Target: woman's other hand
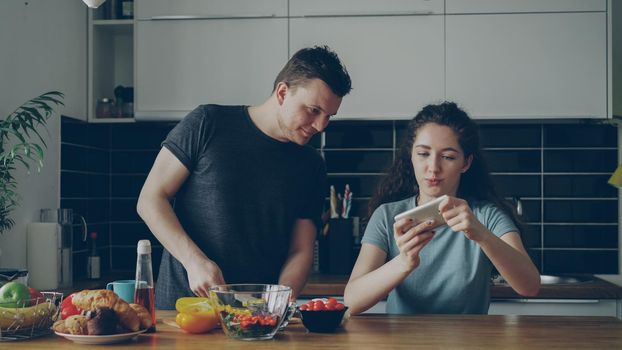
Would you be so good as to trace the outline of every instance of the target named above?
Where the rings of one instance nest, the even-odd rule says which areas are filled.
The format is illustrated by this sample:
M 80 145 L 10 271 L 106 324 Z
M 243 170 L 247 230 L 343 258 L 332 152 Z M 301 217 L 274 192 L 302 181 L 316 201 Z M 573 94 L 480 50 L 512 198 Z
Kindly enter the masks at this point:
M 439 205 L 439 210 L 447 224 L 454 232 L 463 232 L 467 238 L 476 242 L 477 242 L 483 239 L 485 235 L 490 233 L 482 223 L 476 218 L 468 204 L 468 202 L 462 199 L 450 196 Z
M 400 255 L 399 256 L 405 268 L 410 271 L 414 270 L 420 263 L 419 253 L 430 241 L 433 237 L 435 232 L 430 229 L 434 225 L 434 220 L 430 220 L 415 224 L 412 219 L 406 218 L 394 222 L 394 235 L 396 243 L 400 251 Z

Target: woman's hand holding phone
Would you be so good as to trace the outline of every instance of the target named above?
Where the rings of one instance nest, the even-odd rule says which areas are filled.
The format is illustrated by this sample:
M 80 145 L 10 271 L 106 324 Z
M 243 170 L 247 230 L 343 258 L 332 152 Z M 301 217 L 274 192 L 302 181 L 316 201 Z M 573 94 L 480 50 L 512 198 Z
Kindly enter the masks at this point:
M 420 265 L 420 259 L 419 255 L 421 250 L 430 242 L 434 235 L 435 220 L 433 219 L 428 220 L 418 223 L 409 218 L 405 218 L 395 222 L 393 226 L 395 240 L 400 252 L 399 258 L 407 270 L 411 271 Z

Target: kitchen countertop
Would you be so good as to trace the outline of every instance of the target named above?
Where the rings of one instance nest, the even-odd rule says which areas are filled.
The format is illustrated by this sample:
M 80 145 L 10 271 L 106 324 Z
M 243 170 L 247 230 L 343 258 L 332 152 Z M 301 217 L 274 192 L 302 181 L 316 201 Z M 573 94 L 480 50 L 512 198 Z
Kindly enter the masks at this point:
M 534 297 L 528 297 L 535 299 L 622 299 L 622 287 L 594 276 L 591 281 L 568 284 L 560 284 L 542 285 L 539 294 Z M 349 276 L 341 275 L 312 275 L 302 293 L 303 296 L 338 296 L 342 295 Z M 491 299 L 525 299 L 526 297 L 520 295 L 513 291 L 513 289 L 507 285 L 496 284 L 491 287 Z
M 549 348 L 617 348 L 622 344 L 622 322 L 612 317 L 527 316 L 449 315 L 406 316 L 398 315 L 365 315 L 353 317 L 338 332 L 329 334 L 307 332 L 300 323 L 291 324 L 272 340 L 252 342 L 229 339 L 218 329 L 204 335 L 189 335 L 174 327 L 161 323 L 161 319 L 174 319 L 175 311 L 159 311 L 157 315 L 159 320 L 156 333 L 140 335 L 137 340 L 115 345 L 115 349 L 181 349 L 196 350 L 209 348 L 246 349 L 250 347 L 260 349 L 296 349 L 301 348 L 362 349 L 403 348 L 494 349 L 505 348 L 518 349 Z M 12 350 L 25 349 L 36 349 L 47 350 L 55 348 L 72 349 L 89 349 L 93 346 L 76 344 L 56 335 L 7 343 Z
M 542 285 L 538 296 L 528 298 L 542 299 L 622 299 L 622 287 L 598 277 L 594 277 L 591 281 L 569 284 L 564 284 Z M 307 284 L 301 293 L 301 297 L 330 296 L 342 296 L 349 276 L 345 275 L 334 275 L 312 274 L 309 279 Z M 75 282 L 73 288 L 64 289 L 60 291 L 66 294 L 76 290 L 105 288 L 105 283 L 115 280 L 133 278 L 124 273 L 108 275 L 99 280 L 81 281 Z M 525 299 L 525 297 L 518 294 L 512 290 L 512 288 L 506 285 L 493 285 L 491 288 L 491 299 Z

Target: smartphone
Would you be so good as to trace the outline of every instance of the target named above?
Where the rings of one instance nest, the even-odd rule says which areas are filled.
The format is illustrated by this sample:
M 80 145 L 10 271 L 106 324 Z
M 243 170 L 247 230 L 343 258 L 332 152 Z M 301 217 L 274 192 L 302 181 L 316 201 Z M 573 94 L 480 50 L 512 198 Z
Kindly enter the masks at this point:
M 413 219 L 416 224 L 420 223 L 429 219 L 434 219 L 435 221 L 433 228 L 446 224 L 442 216 L 439 211 L 438 207 L 441 202 L 449 196 L 444 195 L 443 196 L 417 207 L 410 209 L 399 214 L 394 217 L 395 222 L 404 218 L 409 218 Z

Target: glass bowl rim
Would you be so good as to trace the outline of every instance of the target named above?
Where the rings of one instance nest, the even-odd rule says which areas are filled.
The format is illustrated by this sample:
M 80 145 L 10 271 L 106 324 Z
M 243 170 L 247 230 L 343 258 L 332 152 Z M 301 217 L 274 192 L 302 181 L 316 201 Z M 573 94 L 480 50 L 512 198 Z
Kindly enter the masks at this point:
M 228 284 L 216 285 L 209 288 L 209 292 L 228 294 L 251 293 L 266 293 L 283 292 L 292 291 L 291 287 L 285 285 L 275 284 L 264 284 L 242 283 L 235 284 Z M 234 289 L 237 287 L 260 287 L 271 286 L 277 286 L 274 290 L 256 290 L 220 290 L 219 288 L 225 287 L 228 289 Z

